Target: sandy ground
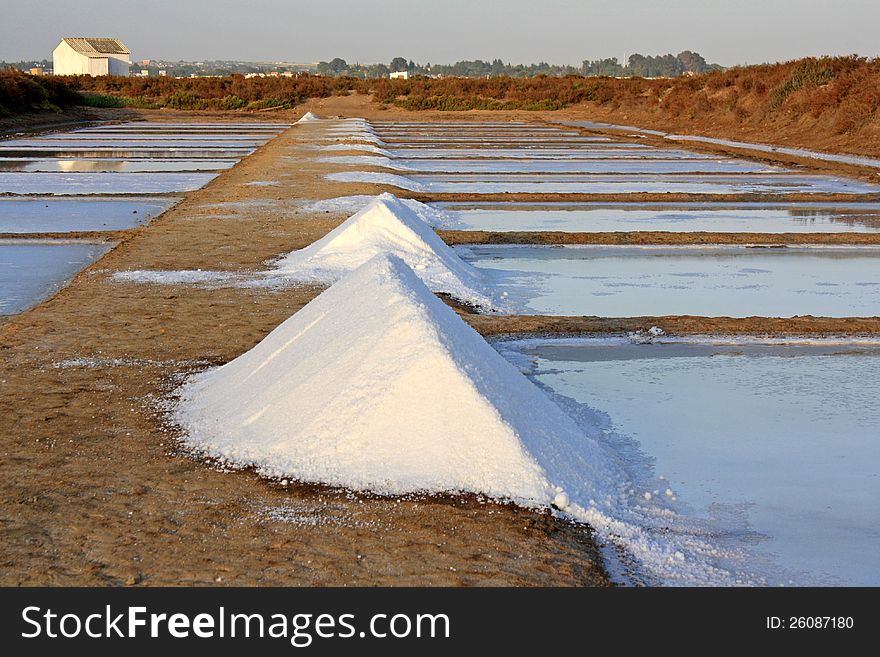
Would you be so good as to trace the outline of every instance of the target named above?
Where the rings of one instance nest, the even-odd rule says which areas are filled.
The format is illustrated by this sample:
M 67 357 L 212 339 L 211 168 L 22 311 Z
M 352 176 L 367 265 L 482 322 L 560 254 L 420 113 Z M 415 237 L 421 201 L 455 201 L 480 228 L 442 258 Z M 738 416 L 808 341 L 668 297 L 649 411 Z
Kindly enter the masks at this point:
M 122 242 L 54 298 L 0 326 L 0 584 L 294 585 L 608 585 L 588 529 L 564 523 L 551 516 L 471 498 L 378 499 L 303 485 L 282 486 L 246 472 L 222 472 L 177 451 L 175 430 L 163 421 L 161 403 L 186 373 L 236 358 L 317 294 L 319 289 L 259 290 L 125 284 L 109 280 L 112 271 L 138 269 L 263 270 L 270 258 L 307 245 L 344 220 L 344 216 L 306 214 L 299 201 L 378 192 L 374 186 L 326 182 L 323 175 L 340 168 L 305 159 L 315 153 L 299 147 L 312 141 L 318 127 L 301 126 L 289 130 L 145 227 L 104 237 Z M 460 308 L 463 317 L 485 335 L 611 333 L 661 326 L 671 333 L 878 334 L 880 320 L 677 318 L 614 319 L 481 316 Z M 554 120 L 559 113 L 407 113 L 397 109 L 384 111 L 361 97 L 337 97 L 311 101 L 294 113 L 267 113 L 256 117 L 271 121 L 288 120 L 304 112 L 413 120 Z M 164 112 L 140 113 L 152 120 L 205 120 L 207 115 Z M 546 232 L 532 238 L 543 242 L 631 239 L 605 236 L 561 238 Z M 659 244 L 683 239 L 654 233 L 630 238 Z M 511 234 L 481 234 L 481 241 L 509 241 Z M 443 233 L 451 243 L 470 240 L 459 232 Z M 279 186 L 246 186 L 258 181 L 278 181 Z

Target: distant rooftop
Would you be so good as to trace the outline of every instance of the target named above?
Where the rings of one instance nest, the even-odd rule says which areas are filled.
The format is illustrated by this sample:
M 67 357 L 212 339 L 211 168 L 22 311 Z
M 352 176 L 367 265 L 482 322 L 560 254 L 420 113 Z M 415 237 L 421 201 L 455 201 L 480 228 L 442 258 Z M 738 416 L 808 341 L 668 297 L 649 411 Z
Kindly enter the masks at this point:
M 109 54 L 122 55 L 131 55 L 130 51 L 120 40 L 111 38 L 64 38 L 63 41 L 73 48 L 75 51 L 90 57 L 96 57 L 105 56 Z

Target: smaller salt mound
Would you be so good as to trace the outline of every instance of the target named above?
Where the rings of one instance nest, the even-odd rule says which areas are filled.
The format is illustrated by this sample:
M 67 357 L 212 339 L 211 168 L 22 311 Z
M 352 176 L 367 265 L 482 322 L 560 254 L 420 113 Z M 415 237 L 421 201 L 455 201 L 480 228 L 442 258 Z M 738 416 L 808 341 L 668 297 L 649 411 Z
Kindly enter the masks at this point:
M 326 141 L 362 142 L 375 145 L 378 147 L 384 146 L 385 142 L 374 134 L 366 131 L 348 132 L 335 132 L 327 131 L 328 136 L 323 138 Z
M 429 191 L 425 185 L 407 177 L 393 174 L 378 172 L 345 171 L 327 174 L 326 173 L 325 178 L 332 181 L 354 183 L 363 183 L 379 185 L 387 185 L 414 192 L 422 192 Z
M 394 194 L 384 193 L 378 197 L 371 195 L 356 195 L 333 198 L 309 202 L 301 207 L 302 211 L 308 213 L 346 213 L 350 215 L 361 210 L 377 199 L 395 199 Z M 428 225 L 434 228 L 455 229 L 462 226 L 461 220 L 453 213 L 437 209 L 413 199 L 396 199 L 404 204 L 422 220 Z
M 332 286 L 278 327 L 250 351 L 222 367 L 198 374 L 182 387 L 174 418 L 187 434 L 186 441 L 198 451 L 240 466 L 255 466 L 262 474 L 390 494 L 473 491 L 530 505 L 548 505 L 557 493 L 525 445 L 544 443 L 548 438 L 584 440 L 569 418 L 431 292 L 400 259 L 381 255 Z
M 298 120 L 296 122 L 297 124 L 302 123 L 312 122 L 321 120 L 319 117 L 310 111 L 308 111 Z
M 288 278 L 310 282 L 333 283 L 377 255 L 386 254 L 397 255 L 409 265 L 431 290 L 449 294 L 458 299 L 476 306 L 491 308 L 498 305 L 487 290 L 480 272 L 459 258 L 455 252 L 439 238 L 422 217 L 430 217 L 431 209 L 423 206 L 424 212 L 412 208 L 391 194 L 383 194 L 322 238 L 305 248 L 291 253 L 276 262 L 277 272 Z
M 395 170 L 400 171 L 412 171 L 412 168 L 403 165 L 387 157 L 382 156 L 362 155 L 355 155 L 353 156 L 334 156 L 321 158 L 320 161 L 338 165 L 347 165 L 368 166 Z
M 344 144 L 335 144 L 316 147 L 320 150 L 333 151 L 344 151 L 367 152 L 386 157 L 392 157 L 391 152 L 377 147 L 373 145 L 350 143 Z

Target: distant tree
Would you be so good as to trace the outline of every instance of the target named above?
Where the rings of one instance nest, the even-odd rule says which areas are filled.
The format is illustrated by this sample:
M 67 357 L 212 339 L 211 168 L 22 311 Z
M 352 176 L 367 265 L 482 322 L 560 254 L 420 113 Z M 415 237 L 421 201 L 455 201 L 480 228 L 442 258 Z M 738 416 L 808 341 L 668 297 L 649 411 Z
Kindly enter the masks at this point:
M 400 57 L 396 57 L 391 60 L 389 66 L 390 72 L 401 72 L 407 70 L 408 62 L 405 58 Z
M 709 66 L 704 58 L 700 54 L 687 50 L 678 54 L 677 58 L 684 72 L 702 73 L 709 70 Z
M 348 65 L 344 59 L 339 58 L 335 58 L 329 62 L 330 71 L 337 75 L 342 73 L 348 69 Z
M 368 73 L 369 77 L 388 77 L 390 70 L 385 64 L 379 63 L 369 68 Z

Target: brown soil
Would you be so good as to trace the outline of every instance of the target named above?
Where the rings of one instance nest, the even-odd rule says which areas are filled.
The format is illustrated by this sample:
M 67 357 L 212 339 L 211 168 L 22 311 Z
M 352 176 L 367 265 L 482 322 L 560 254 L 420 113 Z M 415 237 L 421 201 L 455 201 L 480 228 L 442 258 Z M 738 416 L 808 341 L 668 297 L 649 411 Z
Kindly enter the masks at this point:
M 461 316 L 476 330 L 486 337 L 521 336 L 547 336 L 621 334 L 647 330 L 655 326 L 662 329 L 669 335 L 733 335 L 777 337 L 826 336 L 880 336 L 880 317 L 852 318 L 832 318 L 805 316 L 786 318 L 751 317 L 745 318 L 682 316 L 665 316 L 622 318 L 612 318 L 589 316 L 570 317 L 560 316 L 498 316 L 480 315 L 461 308 L 457 308 Z
M 537 244 L 554 245 L 577 244 L 614 245 L 668 244 L 691 245 L 707 244 L 752 245 L 771 245 L 778 246 L 804 244 L 847 245 L 880 245 L 880 233 L 728 233 L 706 232 L 679 233 L 663 231 L 619 232 L 596 232 L 592 233 L 551 231 L 533 232 L 507 232 L 442 230 L 437 232 L 447 244 Z
M 276 291 L 120 284 L 109 280 L 110 271 L 142 268 L 264 270 L 265 260 L 309 243 L 340 222 L 340 217 L 305 215 L 297 210 L 294 201 L 370 192 L 372 188 L 325 183 L 321 164 L 304 161 L 299 141 L 309 141 L 315 128 L 294 127 L 148 225 L 120 235 L 122 243 L 49 301 L 0 325 L 0 464 L 0 584 L 9 585 L 183 585 L 608 585 L 587 527 L 570 525 L 545 514 L 472 498 L 378 499 L 308 486 L 265 481 L 248 472 L 221 472 L 176 450 L 175 431 L 164 422 L 158 406 L 185 373 L 230 360 L 248 349 L 317 293 L 313 288 Z M 247 187 L 244 182 L 279 179 L 281 187 Z M 209 207 L 217 203 L 239 203 L 269 200 L 274 205 Z

